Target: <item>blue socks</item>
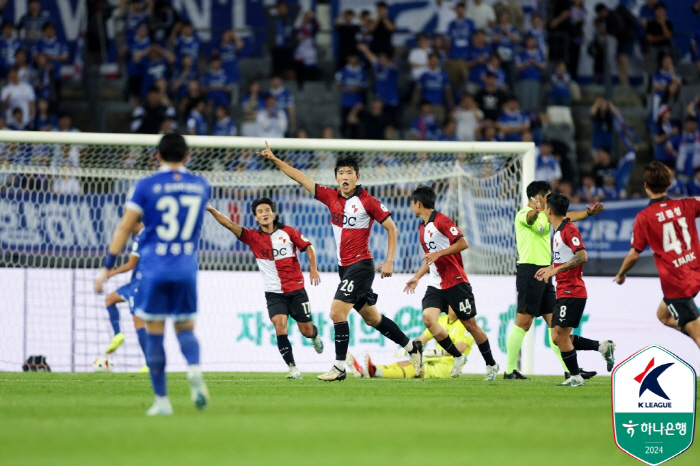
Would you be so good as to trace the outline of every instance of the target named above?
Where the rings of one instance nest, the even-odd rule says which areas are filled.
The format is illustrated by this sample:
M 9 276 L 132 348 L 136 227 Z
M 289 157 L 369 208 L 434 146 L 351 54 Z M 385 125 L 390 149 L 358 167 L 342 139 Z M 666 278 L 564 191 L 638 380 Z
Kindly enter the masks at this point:
M 192 331 L 186 331 L 178 334 L 177 337 L 180 344 L 181 351 L 186 360 L 189 365 L 199 364 L 200 360 L 200 347 L 197 339 Z
M 137 335 L 139 343 L 139 344 L 145 357 L 147 357 L 147 349 L 146 351 L 147 343 L 147 338 L 148 340 L 147 332 L 145 328 L 141 328 L 136 330 Z
M 119 312 L 116 304 L 107 307 L 107 311 L 109 315 L 109 319 L 113 329 L 115 335 L 121 332 L 120 328 L 119 317 Z
M 164 346 L 164 335 L 147 334 L 146 356 L 147 364 L 150 370 L 150 376 L 154 392 L 156 396 L 166 396 L 166 379 L 165 368 L 166 362 Z

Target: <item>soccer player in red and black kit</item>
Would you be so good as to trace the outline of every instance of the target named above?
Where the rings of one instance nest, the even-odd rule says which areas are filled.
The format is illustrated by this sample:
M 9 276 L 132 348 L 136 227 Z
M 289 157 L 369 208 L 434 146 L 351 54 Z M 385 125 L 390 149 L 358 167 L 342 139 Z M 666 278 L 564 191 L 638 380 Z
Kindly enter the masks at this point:
M 684 199 L 669 199 L 667 191 L 673 180 L 673 174 L 670 169 L 658 161 L 654 161 L 644 168 L 644 187 L 650 199 L 649 205 L 636 216 L 630 250 L 614 280 L 620 285 L 624 283 L 628 272 L 635 266 L 640 254 L 647 246 L 651 247 L 661 283 L 663 298 L 657 311 L 657 317 L 662 323 L 691 337 L 700 348 L 700 314 L 693 298 L 700 290 L 700 244 L 695 219 L 700 216 L 700 197 Z
M 552 240 L 553 265 L 538 270 L 535 276 L 538 280 L 547 282 L 551 276 L 556 276 L 556 303 L 551 321 L 553 341 L 559 348 L 570 375 L 560 386 L 583 386 L 584 382 L 578 364 L 576 350 L 600 351 L 607 363 L 607 370 L 611 371 L 614 364 L 614 344 L 611 340 L 600 342 L 572 334 L 573 329 L 578 327 L 583 314 L 587 298 L 585 283 L 582 279 L 583 265 L 588 260 L 586 250 L 578 228 L 566 217 L 569 205 L 569 199 L 561 193 L 551 193 L 547 198 L 545 213 L 549 222 L 555 230 Z
M 412 342 L 394 321 L 379 313 L 376 306 L 377 296 L 372 289 L 375 272 L 381 269 L 382 278 L 392 276 L 394 256 L 398 238 L 398 229 L 391 218 L 391 214 L 387 208 L 357 183 L 360 178 L 358 161 L 352 156 L 338 158 L 335 168 L 335 177 L 340 187 L 339 191 L 315 183 L 300 171 L 280 160 L 273 154 L 266 141 L 266 149 L 258 153 L 273 162 L 288 176 L 297 182 L 329 208 L 338 254 L 340 282 L 331 307 L 331 318 L 334 323 L 336 359 L 334 366 L 327 372 L 318 376 L 318 380 L 331 381 L 346 379 L 345 363 L 349 342 L 348 315 L 353 308 L 359 312 L 366 324 L 375 328 L 383 335 L 406 349 L 414 365 L 416 375 L 421 373 L 423 347 L 421 342 Z M 388 248 L 386 262 L 375 269 L 369 246 L 370 228 L 375 220 L 388 231 Z
M 323 344 L 316 327 L 312 323 L 309 299 L 304 286 L 304 280 L 296 251 L 307 252 L 310 263 L 310 280 L 313 285 L 319 285 L 320 279 L 316 265 L 316 255 L 310 241 L 294 228 L 279 223 L 275 218 L 275 204 L 270 198 L 260 198 L 252 202 L 252 211 L 260 227 L 256 230 L 247 229 L 238 225 L 209 205 L 207 209 L 221 225 L 230 230 L 242 242 L 251 248 L 259 268 L 263 275 L 268 312 L 276 332 L 279 351 L 289 368 L 288 379 L 302 379 L 302 374 L 296 366 L 288 336 L 287 323 L 289 315 L 297 322 L 300 332 L 306 337 L 312 340 L 314 348 L 318 354 L 323 353 Z
M 492 381 L 496 378 L 499 368 L 492 355 L 488 338 L 476 321 L 476 310 L 473 292 L 463 267 L 461 252 L 469 247 L 462 233 L 450 218 L 435 210 L 436 192 L 430 187 L 422 185 L 414 190 L 411 196 L 411 206 L 414 214 L 422 220 L 419 230 L 419 240 L 426 255 L 421 260 L 423 264 L 415 276 L 408 281 L 404 291 L 414 293 L 418 282 L 426 273 L 430 272 L 430 283 L 422 302 L 424 323 L 441 347 L 455 358 L 451 377 L 458 377 L 467 361 L 466 357 L 456 348 L 447 332 L 437 321 L 441 312 L 447 313 L 450 306 L 466 329 L 473 337 L 487 365 L 487 370 L 485 380 Z

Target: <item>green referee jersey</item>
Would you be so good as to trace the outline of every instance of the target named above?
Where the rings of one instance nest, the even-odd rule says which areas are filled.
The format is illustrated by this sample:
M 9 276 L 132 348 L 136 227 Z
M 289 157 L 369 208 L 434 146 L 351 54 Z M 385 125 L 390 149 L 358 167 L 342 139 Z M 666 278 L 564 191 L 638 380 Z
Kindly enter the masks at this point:
M 517 213 L 515 220 L 515 229 L 518 258 L 518 264 L 531 264 L 543 266 L 547 266 L 551 264 L 550 225 L 544 212 L 540 212 L 532 225 L 527 224 L 527 213 L 535 209 L 526 206 Z

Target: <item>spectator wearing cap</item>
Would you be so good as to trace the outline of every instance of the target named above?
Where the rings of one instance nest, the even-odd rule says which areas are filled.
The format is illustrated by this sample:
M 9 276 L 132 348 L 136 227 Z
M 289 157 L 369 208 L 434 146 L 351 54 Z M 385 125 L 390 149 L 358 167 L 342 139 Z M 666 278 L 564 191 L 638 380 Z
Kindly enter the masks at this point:
M 536 180 L 548 181 L 554 190 L 556 190 L 562 177 L 561 165 L 554 155 L 552 142 L 548 140 L 543 140 L 538 151 L 536 161 Z
M 295 102 L 293 94 L 284 87 L 282 79 L 280 76 L 272 76 L 269 81 L 270 87 L 267 92 L 268 95 L 273 95 L 279 108 L 285 112 L 288 120 L 289 131 L 292 132 L 296 131 L 297 121 L 295 107 Z
M 271 138 L 283 138 L 289 129 L 286 113 L 281 109 L 275 99 L 274 95 L 268 94 L 265 99 L 265 108 L 258 111 L 257 118 L 257 136 Z
M 519 101 L 513 94 L 506 99 L 502 111 L 497 120 L 497 126 L 500 137 L 503 141 L 522 141 L 522 134 L 530 130 L 530 120 L 519 108 Z
M 27 48 L 31 50 L 35 47 L 42 38 L 44 25 L 52 20 L 48 11 L 42 11 L 40 0 L 29 0 L 28 5 L 28 11 L 20 20 L 18 24 L 18 29 L 20 37 L 24 42 Z
M 208 133 L 207 123 L 205 115 L 207 104 L 203 99 L 197 102 L 191 110 L 186 121 L 186 126 L 187 134 L 192 135 L 207 135 Z
M 375 88 L 374 89 L 375 96 L 382 101 L 383 114 L 387 116 L 392 127 L 399 127 L 399 120 L 398 70 L 396 66 L 385 53 L 381 53 L 378 57 L 364 44 L 359 44 L 358 48 L 364 55 L 371 64 L 374 77 Z
M 432 112 L 432 105 L 429 101 L 425 100 L 420 103 L 420 113 L 414 119 L 411 128 L 411 133 L 414 140 L 429 141 L 433 141 L 438 140 L 440 133 L 440 125 L 438 120 Z
M 222 35 L 221 40 L 217 46 L 213 50 L 212 57 L 218 57 L 221 61 L 221 66 L 229 79 L 231 91 L 231 101 L 233 105 L 238 104 L 239 100 L 241 78 L 239 66 L 239 59 L 244 56 L 245 43 L 237 34 L 235 30 L 226 30 Z
M 670 168 L 675 169 L 677 153 L 673 143 L 678 133 L 678 129 L 671 123 L 671 113 L 668 106 L 662 105 L 659 110 L 654 132 L 653 137 L 655 145 L 654 159 L 668 165 Z
M 483 87 L 482 75 L 486 72 L 488 63 L 491 53 L 491 49 L 486 43 L 486 38 L 483 30 L 476 30 L 472 36 L 469 48 L 468 47 L 466 62 L 469 70 L 466 91 L 473 94 L 479 91 Z
M 700 134 L 698 131 L 698 123 L 696 118 L 688 116 L 685 121 L 683 131 L 678 139 L 676 139 L 676 148 L 677 154 L 675 168 L 679 179 L 684 183 L 688 183 L 694 176 L 695 169 L 700 167 Z
M 513 65 L 515 57 L 515 48 L 519 41 L 519 34 L 516 28 L 510 22 L 510 13 L 504 9 L 498 13 L 498 24 L 492 29 L 491 40 L 495 52 L 501 60 L 501 65 L 505 72 L 509 86 L 512 90 L 515 79 L 515 74 Z
M 4 79 L 7 75 L 7 71 L 12 67 L 16 65 L 15 55 L 17 51 L 23 49 L 24 45 L 22 41 L 18 40 L 14 25 L 10 20 L 3 23 L 2 30 L 2 35 L 0 38 L 0 78 Z
M 120 55 L 127 60 L 128 90 L 129 94 L 136 99 L 134 103 L 138 102 L 143 90 L 143 79 L 144 71 L 142 67 L 142 60 L 148 52 L 151 44 L 151 40 L 148 35 L 148 29 L 146 24 L 142 24 L 138 26 L 134 35 L 127 39 L 126 44 Z
M 453 88 L 458 88 L 465 82 L 468 76 L 468 69 L 467 64 L 469 47 L 472 36 L 476 29 L 474 23 L 471 19 L 465 17 L 466 7 L 464 1 L 459 1 L 455 7 L 455 11 L 457 18 L 450 22 L 448 26 L 447 35 L 449 39 L 449 55 L 446 70 Z
M 51 22 L 47 22 L 43 28 L 43 36 L 34 49 L 34 53 L 42 53 L 46 55 L 49 63 L 49 67 L 52 71 L 57 98 L 60 96 L 61 68 L 63 64 L 67 63 L 69 59 L 68 47 L 65 42 L 59 40 L 56 34 L 56 28 Z
M 269 7 L 264 10 L 267 17 L 268 29 L 268 43 L 271 47 L 272 61 L 271 75 L 284 75 L 289 79 L 294 68 L 294 64 L 293 57 L 295 37 L 294 30 L 294 23 L 299 11 L 299 5 L 289 5 L 286 1 L 280 0 L 273 6 Z
M 539 111 L 541 81 L 542 77 L 542 72 L 546 67 L 546 61 L 542 50 L 538 48 L 535 36 L 527 36 L 525 39 L 525 49 L 520 52 L 516 57 L 516 66 L 519 72 L 519 89 L 522 106 L 526 111 Z
M 492 6 L 482 0 L 472 0 L 472 1 L 467 12 L 467 17 L 473 21 L 474 21 L 476 28 L 482 30 L 490 29 L 494 27 L 496 23 L 496 15 Z
M 572 78 L 567 69 L 566 63 L 563 60 L 558 62 L 554 70 L 551 75 L 551 89 L 549 95 L 549 104 L 559 106 L 571 106 L 571 93 L 570 86 Z
M 210 109 L 218 107 L 229 107 L 231 99 L 231 87 L 232 83 L 228 75 L 223 69 L 221 65 L 221 61 L 218 57 L 214 57 L 210 63 L 210 69 L 203 77 L 202 82 L 208 103 Z
M 190 55 L 196 64 L 198 60 L 201 48 L 201 43 L 199 39 L 196 35 L 193 26 L 190 22 L 183 22 L 179 30 L 179 34 L 177 36 L 172 42 L 172 46 L 174 50 L 177 61 L 179 63 L 184 55 Z
M 432 106 L 432 112 L 441 123 L 445 118 L 447 110 L 453 108 L 453 96 L 448 75 L 443 70 L 439 68 L 439 57 L 435 54 L 431 54 L 429 58 L 429 68 L 419 79 L 414 90 L 413 102 L 426 100 L 430 102 Z
M 159 89 L 153 86 L 147 90 L 145 101 L 132 112 L 131 121 L 131 132 L 145 134 L 158 134 L 165 119 L 170 118 L 174 119 L 176 115 L 175 109 L 171 106 L 162 105 Z
M 364 96 L 368 81 L 366 76 L 359 64 L 359 57 L 355 52 L 347 56 L 347 63 L 345 67 L 336 73 L 335 79 L 337 88 L 341 93 L 341 133 L 347 138 L 350 130 L 348 123 L 348 116 L 352 110 L 356 105 L 364 103 Z
M 483 112 L 485 120 L 496 121 L 506 100 L 506 94 L 497 85 L 497 79 L 495 74 L 491 71 L 487 71 L 484 77 L 485 85 L 475 96 L 475 100 L 478 106 Z

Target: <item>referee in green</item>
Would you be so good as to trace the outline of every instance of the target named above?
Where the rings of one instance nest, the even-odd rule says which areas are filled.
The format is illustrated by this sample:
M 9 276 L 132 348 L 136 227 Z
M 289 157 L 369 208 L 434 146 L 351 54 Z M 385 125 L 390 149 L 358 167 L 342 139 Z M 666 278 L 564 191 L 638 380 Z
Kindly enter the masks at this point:
M 526 192 L 529 200 L 528 204 L 517 213 L 514 221 L 518 258 L 516 279 L 517 297 L 517 313 L 515 323 L 507 338 L 507 364 L 503 379 L 527 379 L 515 369 L 524 337 L 536 317 L 543 317 L 547 324 L 549 335 L 549 343 L 567 373 L 567 369 L 557 346 L 553 344 L 551 333 L 551 319 L 556 300 L 555 289 L 551 281 L 541 282 L 534 277 L 540 268 L 551 265 L 550 225 L 542 209 L 546 204 L 546 199 L 553 189 L 547 181 L 534 181 L 528 185 Z M 604 207 L 601 203 L 597 203 L 592 207 L 587 206 L 587 211 L 569 211 L 567 217 L 574 222 L 585 219 L 602 211 Z M 589 373 L 590 377 L 596 373 Z

